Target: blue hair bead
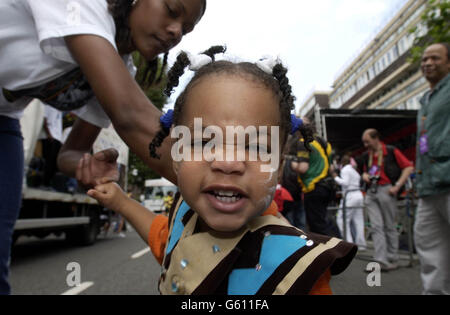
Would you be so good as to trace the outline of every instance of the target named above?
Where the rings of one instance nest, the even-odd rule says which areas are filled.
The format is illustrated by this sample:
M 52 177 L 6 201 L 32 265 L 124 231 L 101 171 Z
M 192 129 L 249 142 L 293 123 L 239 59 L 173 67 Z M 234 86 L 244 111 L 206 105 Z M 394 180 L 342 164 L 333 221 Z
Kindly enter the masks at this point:
M 169 110 L 168 112 L 160 117 L 160 122 L 162 125 L 164 129 L 170 129 L 173 123 L 173 116 L 174 112 L 173 110 Z
M 297 131 L 301 129 L 300 128 L 303 124 L 303 120 L 299 118 L 298 118 L 293 114 L 291 114 L 291 124 L 292 126 L 291 130 L 291 134 L 293 134 Z

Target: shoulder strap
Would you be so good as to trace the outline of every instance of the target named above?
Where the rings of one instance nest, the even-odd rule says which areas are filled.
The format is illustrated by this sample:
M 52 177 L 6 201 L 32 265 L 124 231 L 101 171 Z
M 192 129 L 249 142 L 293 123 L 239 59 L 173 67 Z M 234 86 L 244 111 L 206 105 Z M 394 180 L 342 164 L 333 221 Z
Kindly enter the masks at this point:
M 184 225 L 182 221 L 183 218 L 190 209 L 186 202 L 181 198 L 178 201 L 173 214 L 172 220 L 170 224 L 169 233 L 169 239 L 168 244 L 166 248 L 166 254 L 172 251 L 173 248 L 180 238 L 182 234 L 184 229 Z

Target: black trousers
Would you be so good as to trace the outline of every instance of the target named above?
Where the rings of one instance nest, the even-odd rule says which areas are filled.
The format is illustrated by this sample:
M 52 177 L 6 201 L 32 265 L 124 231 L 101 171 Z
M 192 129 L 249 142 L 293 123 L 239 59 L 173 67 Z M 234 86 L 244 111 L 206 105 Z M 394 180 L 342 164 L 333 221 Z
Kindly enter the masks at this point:
M 57 159 L 59 151 L 62 145 L 58 140 L 52 139 L 42 139 L 43 151 L 43 157 L 45 161 L 44 178 L 44 186 L 50 186 L 53 177 L 58 170 L 57 165 Z
M 304 203 L 306 214 L 306 218 L 309 228 L 310 232 L 325 235 L 341 238 L 341 234 L 334 219 L 330 216 L 327 210 L 327 207 L 330 201 L 331 195 L 331 191 L 327 188 L 321 185 L 316 185 L 316 188 L 311 192 L 304 194 Z

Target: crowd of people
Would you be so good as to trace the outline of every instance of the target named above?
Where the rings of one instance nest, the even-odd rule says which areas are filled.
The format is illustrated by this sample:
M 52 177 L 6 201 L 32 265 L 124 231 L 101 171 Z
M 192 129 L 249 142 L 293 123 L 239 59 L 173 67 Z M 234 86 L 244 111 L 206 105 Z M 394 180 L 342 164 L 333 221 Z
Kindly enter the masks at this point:
M 398 213 L 397 200 L 400 190 L 413 171 L 413 164 L 396 148 L 385 144 L 381 141 L 379 132 L 374 129 L 367 129 L 362 136 L 362 142 L 367 150 L 362 156 L 355 156 L 356 160 L 349 154 L 344 154 L 339 160 L 337 169 L 332 165 L 331 150 L 331 145 L 324 140 L 317 136 L 310 153 L 304 148 L 302 139 L 294 139 L 293 147 L 288 148 L 291 166 L 296 172 L 291 175 L 293 180 L 296 180 L 297 188 L 301 188 L 301 195 L 304 202 L 295 210 L 301 213 L 305 212 L 309 230 L 318 233 L 343 238 L 358 245 L 360 250 L 366 250 L 366 243 L 364 213 L 365 208 L 369 219 L 371 230 L 370 234 L 374 245 L 375 253 L 373 259 L 381 264 L 381 269 L 385 271 L 396 269 L 398 258 L 398 247 L 399 243 L 396 218 Z M 339 209 L 336 216 L 332 216 L 329 210 L 330 201 L 334 199 L 337 192 L 341 194 Z M 334 181 L 339 187 L 338 191 L 333 185 Z M 293 194 L 299 193 L 292 190 Z M 295 221 L 290 222 L 295 225 Z
M 419 198 L 414 228 L 414 242 L 421 266 L 421 277 L 425 294 L 450 294 L 450 234 L 450 184 L 448 177 L 450 152 L 448 142 L 450 127 L 450 75 L 450 46 L 447 42 L 429 45 L 423 55 L 421 66 L 423 75 L 429 83 L 430 89 L 421 99 L 422 106 L 417 119 L 417 144 L 416 161 L 409 161 L 400 150 L 383 142 L 379 131 L 369 127 L 362 135 L 362 143 L 366 149 L 366 153 L 353 157 L 346 153 L 339 159 L 340 170 L 330 169 L 331 160 L 323 139 L 316 137 L 318 144 L 309 152 L 302 149 L 302 139 L 295 139 L 287 150 L 289 163 L 285 163 L 283 183 L 293 196 L 303 194 L 303 203 L 296 204 L 296 216 L 285 210 L 287 219 L 298 228 L 306 228 L 293 219 L 304 213 L 309 218 L 307 228 L 317 231 L 317 225 L 321 224 L 322 228 L 318 230 L 321 234 L 335 235 L 334 222 L 338 224 L 341 235 L 345 235 L 345 239 L 358 245 L 360 251 L 367 248 L 365 229 L 366 223 L 370 226 L 369 230 L 374 249 L 373 260 L 380 263 L 382 272 L 398 269 L 399 235 L 397 228 L 398 206 L 398 198 L 411 174 L 415 179 L 415 194 Z M 336 218 L 332 220 L 326 210 L 331 189 L 326 190 L 328 177 L 332 177 L 342 190 L 342 198 Z M 322 194 L 317 204 L 310 204 L 310 194 L 318 189 Z M 315 175 L 307 176 L 309 168 L 313 165 L 315 159 L 321 161 L 314 169 Z M 346 218 L 344 223 L 343 214 L 344 207 L 346 211 Z M 296 171 L 289 174 L 288 168 Z M 367 215 L 367 222 L 364 218 L 364 211 Z M 310 222 L 314 215 L 316 222 Z
M 171 94 L 188 68 L 196 73 L 176 101 L 174 110 L 164 115 L 149 101 L 134 80 L 135 69 L 130 54 L 138 50 L 151 64 L 150 71 L 157 69 L 157 55 L 164 53 L 164 69 L 168 51 L 199 23 L 206 10 L 206 0 L 155 1 L 151 0 L 114 0 L 83 2 L 83 23 L 68 23 L 66 3 L 51 1 L 4 0 L 0 12 L 0 27 L 11 31 L 0 39 L 0 147 L 0 294 L 10 294 L 8 275 L 12 233 L 20 208 L 23 165 L 23 151 L 19 120 L 25 106 L 35 97 L 61 111 L 74 111 L 78 117 L 58 156 L 58 168 L 85 187 L 88 194 L 126 219 L 149 246 L 162 268 L 159 287 L 162 294 L 330 294 L 330 276 L 341 273 L 349 266 L 357 251 L 356 243 L 364 249 L 365 239 L 360 216 L 362 206 L 357 181 L 359 176 L 369 185 L 364 202 L 371 224 L 376 259 L 386 271 L 395 269 L 398 256 L 398 237 L 395 231 L 396 196 L 413 170 L 413 165 L 397 149 L 384 144 L 376 130 L 368 129 L 361 137 L 368 152 L 353 166 L 351 156 L 343 156 L 340 162 L 343 166 L 338 175 L 331 162 L 331 144 L 314 134 L 309 123 L 292 116 L 294 100 L 286 69 L 281 60 L 268 58 L 254 62 L 216 61 L 215 56 L 224 52 L 226 47 L 214 46 L 197 56 L 182 52 L 168 74 L 167 95 Z M 431 45 L 425 52 L 422 61 L 422 70 L 432 89 L 424 97 L 418 119 L 417 190 L 420 198 L 415 229 L 416 244 L 422 267 L 421 272 L 425 293 L 450 294 L 450 183 L 447 174 L 449 170 L 450 100 L 449 74 L 450 68 L 449 45 L 444 43 Z M 101 129 L 111 123 L 126 143 L 147 165 L 179 187 L 179 195 L 173 200 L 167 200 L 170 216 L 154 214 L 125 194 L 117 184 L 117 151 L 110 149 L 91 155 L 91 147 Z M 205 156 L 200 160 L 174 159 L 171 131 L 182 125 L 192 131 L 199 116 L 209 125 L 223 129 L 227 126 L 279 126 L 278 131 L 245 147 L 244 160 L 216 158 L 224 151 L 219 144 L 209 145 L 213 132 L 188 147 L 193 153 L 199 145 Z M 332 218 L 327 208 L 335 183 L 341 185 L 350 209 L 345 220 Z M 285 221 L 273 199 L 279 178 L 294 198 L 283 208 L 292 225 Z M 275 144 L 289 149 L 281 170 L 268 164 L 279 159 L 283 152 Z M 249 160 L 249 156 L 266 151 L 273 159 Z M 355 236 L 338 228 L 352 222 L 355 226 Z M 239 149 L 225 140 L 226 148 L 239 155 Z M 11 62 L 11 57 L 21 60 L 20 64 Z

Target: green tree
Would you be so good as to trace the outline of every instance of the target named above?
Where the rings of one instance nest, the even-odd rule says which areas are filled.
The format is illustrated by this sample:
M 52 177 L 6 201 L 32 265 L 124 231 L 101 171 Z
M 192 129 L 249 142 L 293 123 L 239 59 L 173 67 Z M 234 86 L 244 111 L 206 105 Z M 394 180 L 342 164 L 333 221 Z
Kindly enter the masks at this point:
M 167 98 L 163 92 L 166 85 L 167 79 L 166 73 L 162 73 L 161 81 L 157 83 L 148 83 L 151 79 L 152 75 L 159 77 L 162 70 L 162 60 L 158 58 L 158 65 L 156 73 L 150 69 L 148 63 L 138 52 L 133 55 L 134 62 L 137 68 L 136 80 L 147 96 L 157 108 L 162 109 L 167 102 Z M 129 188 L 139 194 L 142 192 L 146 179 L 150 179 L 159 178 L 160 176 L 146 165 L 142 160 L 137 157 L 131 150 L 129 154 L 128 173 L 128 182 Z
M 410 33 L 416 36 L 411 53 L 410 62 L 415 63 L 419 63 L 426 47 L 433 43 L 444 42 L 450 43 L 450 0 L 429 0 L 423 13 L 419 25 L 411 29 Z M 425 28 L 425 32 L 421 31 Z

